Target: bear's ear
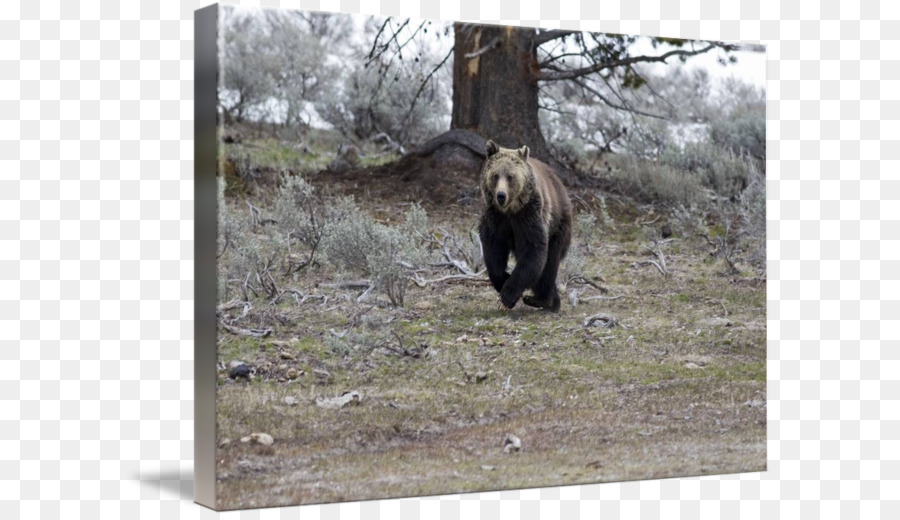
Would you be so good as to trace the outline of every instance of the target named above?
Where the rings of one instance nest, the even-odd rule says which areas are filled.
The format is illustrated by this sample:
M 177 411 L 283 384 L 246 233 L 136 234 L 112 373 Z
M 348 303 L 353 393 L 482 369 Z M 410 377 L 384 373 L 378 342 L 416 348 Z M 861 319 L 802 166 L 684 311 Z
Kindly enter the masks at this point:
M 497 144 L 491 140 L 487 140 L 486 145 L 486 149 L 487 157 L 490 157 L 494 155 L 499 152 L 499 148 Z
M 530 151 L 526 144 L 525 146 L 521 147 L 518 151 L 521 157 L 524 161 L 528 161 Z

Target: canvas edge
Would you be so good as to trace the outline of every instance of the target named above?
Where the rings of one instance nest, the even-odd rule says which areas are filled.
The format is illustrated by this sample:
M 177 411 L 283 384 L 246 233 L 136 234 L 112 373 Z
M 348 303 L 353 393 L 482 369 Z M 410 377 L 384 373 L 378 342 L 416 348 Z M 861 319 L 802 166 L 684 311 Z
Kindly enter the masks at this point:
M 194 114 L 195 118 L 194 163 L 194 290 L 194 501 L 213 510 L 216 506 L 215 478 L 216 338 L 216 241 L 217 232 L 216 163 L 217 157 L 216 110 L 218 64 L 217 43 L 219 4 L 214 4 L 195 11 L 194 24 L 195 35 L 194 54 Z

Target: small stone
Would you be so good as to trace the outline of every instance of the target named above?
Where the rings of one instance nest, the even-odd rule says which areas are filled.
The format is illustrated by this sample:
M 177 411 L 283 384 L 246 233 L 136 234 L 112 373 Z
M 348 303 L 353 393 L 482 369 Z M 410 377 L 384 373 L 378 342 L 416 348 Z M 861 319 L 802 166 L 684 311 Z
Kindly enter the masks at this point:
M 496 467 L 495 466 L 485 465 L 481 465 L 481 469 L 485 471 L 492 471 L 496 469 Z
M 672 236 L 672 230 L 671 225 L 667 223 L 661 227 L 660 232 L 660 233 L 663 239 L 668 238 Z
M 232 442 L 231 439 L 227 438 L 223 438 L 219 443 L 219 448 L 223 448 L 227 446 Z
M 332 409 L 339 409 L 349 405 L 359 405 L 361 397 L 358 391 L 350 391 L 344 393 L 342 396 L 333 398 L 327 398 L 321 397 L 316 400 L 316 404 L 321 408 Z
M 508 434 L 504 440 L 504 446 L 503 448 L 505 453 L 518 452 L 521 448 L 521 440 L 516 436 L 512 434 Z
M 704 319 L 705 323 L 711 326 L 720 326 L 729 327 L 733 326 L 733 322 L 725 318 L 718 317 L 714 317 L 705 320 Z
M 295 360 L 296 356 L 290 352 L 285 350 L 283 350 L 279 352 L 279 357 L 284 360 Z
M 251 376 L 252 368 L 248 365 L 242 363 L 232 367 L 229 373 L 229 377 L 236 380 L 240 378 L 243 378 L 249 381 Z
M 285 373 L 285 377 L 290 380 L 293 380 L 299 377 L 299 373 L 297 369 L 293 368 L 289 368 Z
M 695 363 L 691 362 L 688 362 L 684 365 L 686 369 L 687 368 L 692 370 L 701 368 L 701 366 Z
M 283 398 L 284 405 L 285 404 L 289 406 L 295 406 L 298 402 L 296 398 L 292 396 L 287 396 Z
M 270 435 L 266 433 L 253 433 L 240 439 L 242 443 L 251 443 L 263 445 L 272 445 L 275 439 Z

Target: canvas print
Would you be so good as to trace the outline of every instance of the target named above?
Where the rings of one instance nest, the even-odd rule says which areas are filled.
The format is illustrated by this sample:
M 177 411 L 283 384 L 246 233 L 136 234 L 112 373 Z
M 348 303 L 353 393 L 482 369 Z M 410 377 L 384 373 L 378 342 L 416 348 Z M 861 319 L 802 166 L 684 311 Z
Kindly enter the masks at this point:
M 198 204 L 215 196 L 214 226 L 198 233 L 198 428 L 197 451 L 202 501 L 219 510 L 757 471 L 766 469 L 765 52 L 760 45 L 276 9 L 214 7 L 214 78 L 198 87 L 198 107 L 216 122 L 205 142 L 198 137 Z M 214 163 L 214 177 L 202 172 L 201 152 Z

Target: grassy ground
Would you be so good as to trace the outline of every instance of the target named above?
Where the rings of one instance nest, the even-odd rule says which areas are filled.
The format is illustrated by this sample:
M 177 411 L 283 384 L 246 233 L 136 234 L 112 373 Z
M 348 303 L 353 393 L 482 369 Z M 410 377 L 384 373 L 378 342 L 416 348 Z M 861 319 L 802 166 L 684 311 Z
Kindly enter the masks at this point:
M 619 299 L 585 302 L 574 307 L 566 301 L 557 315 L 519 305 L 510 312 L 496 311 L 497 293 L 484 281 L 449 282 L 409 287 L 404 308 L 390 307 L 382 296 L 362 305 L 354 302 L 358 292 L 320 285 L 329 281 L 314 273 L 285 282 L 305 293 L 327 296 L 300 304 L 287 297 L 274 306 L 255 300 L 246 327 L 266 314 L 274 334 L 263 339 L 220 332 L 219 357 L 225 366 L 239 360 L 257 367 L 251 382 L 229 379 L 223 369 L 218 392 L 218 506 L 228 509 L 388 497 L 765 470 L 766 464 L 766 402 L 765 283 L 747 273 L 725 277 L 722 260 L 711 258 L 701 245 L 681 238 L 667 245 L 666 260 L 672 274 L 667 280 L 651 267 L 635 267 L 634 261 L 649 259 L 633 213 L 627 208 L 614 215 L 616 227 L 578 238 L 575 246 L 588 256 L 584 273 Z M 477 219 L 474 208 L 429 208 L 435 224 L 463 230 Z M 318 407 L 315 399 L 340 396 L 347 391 L 359 391 L 359 404 L 336 409 Z M 585 318 L 600 311 L 615 316 L 621 325 L 611 329 L 584 326 Z M 253 431 L 271 434 L 276 441 L 270 446 L 239 442 Z M 373 214 L 386 213 L 397 201 L 360 201 Z M 521 452 L 505 453 L 502 444 L 509 433 L 521 438 Z M 574 285 L 586 296 L 602 294 L 591 287 Z

